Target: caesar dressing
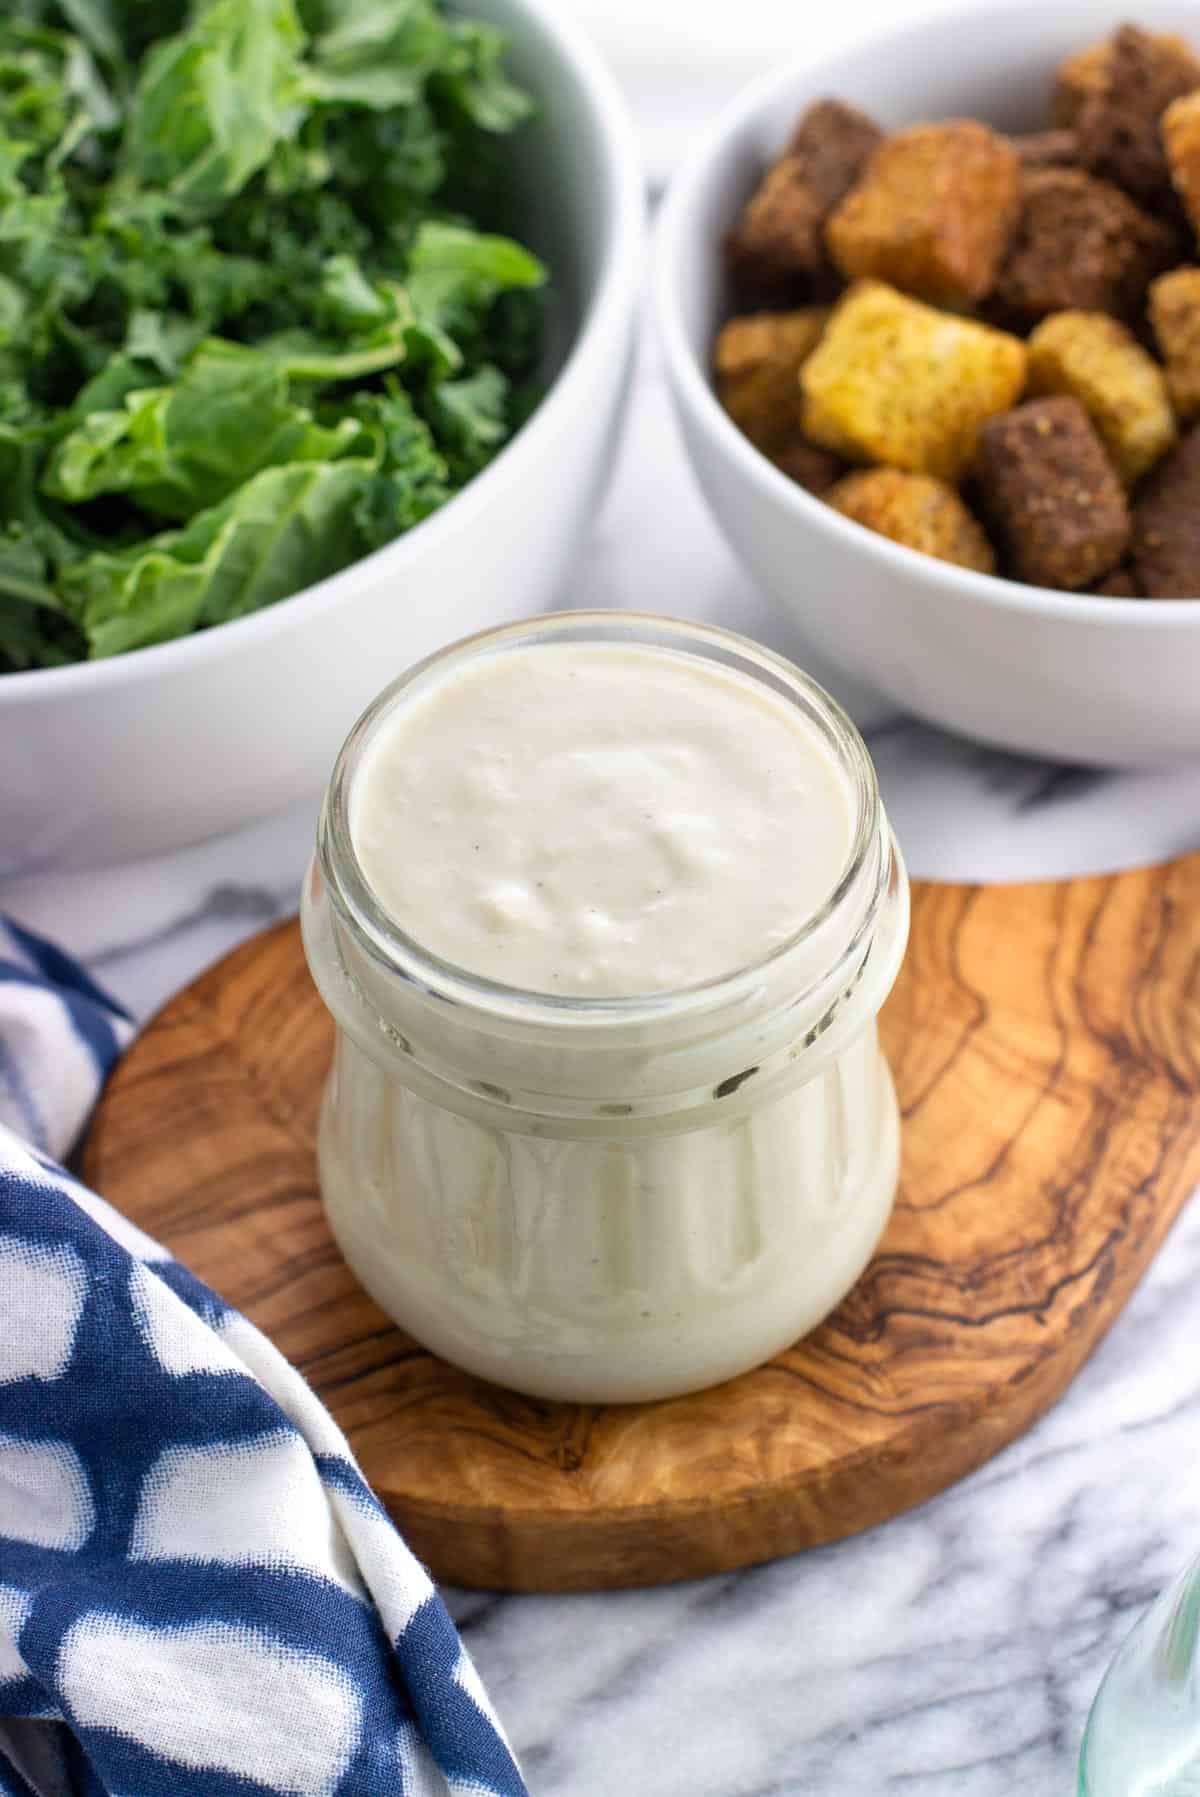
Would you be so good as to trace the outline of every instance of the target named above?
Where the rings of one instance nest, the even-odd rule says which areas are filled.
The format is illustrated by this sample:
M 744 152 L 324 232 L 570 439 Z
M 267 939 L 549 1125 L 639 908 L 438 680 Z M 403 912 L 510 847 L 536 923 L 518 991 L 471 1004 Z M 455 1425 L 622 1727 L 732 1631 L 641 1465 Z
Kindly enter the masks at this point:
M 754 1366 L 818 1323 L 844 1295 L 873 1251 L 891 1208 L 898 1170 L 898 1117 L 874 1022 L 904 950 L 908 892 L 860 737 L 822 692 L 784 662 L 727 634 L 653 619 L 567 615 L 497 632 L 447 651 L 387 691 L 353 733 L 334 772 L 304 910 L 309 963 L 340 1030 L 320 1131 L 321 1184 L 331 1227 L 367 1290 L 421 1342 L 468 1369 L 542 1397 L 641 1400 L 696 1388 Z
M 818 730 L 787 700 L 730 669 L 649 645 L 580 643 L 506 650 L 446 672 L 390 716 L 367 748 L 350 797 L 350 832 L 363 875 L 386 912 L 425 949 L 473 974 L 542 994 L 624 998 L 673 991 L 736 972 L 783 946 L 831 896 L 849 860 L 854 824 L 854 791 Z

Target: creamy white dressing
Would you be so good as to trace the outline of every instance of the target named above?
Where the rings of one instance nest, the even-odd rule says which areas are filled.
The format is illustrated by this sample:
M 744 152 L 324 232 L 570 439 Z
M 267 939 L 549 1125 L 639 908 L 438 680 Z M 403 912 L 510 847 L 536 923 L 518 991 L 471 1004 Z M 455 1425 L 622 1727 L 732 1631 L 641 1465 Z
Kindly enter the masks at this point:
M 714 979 L 761 960 L 787 942 L 829 900 L 848 861 L 854 829 L 852 790 L 824 740 L 792 703 L 730 669 L 652 645 L 546 644 L 500 652 L 442 675 L 399 706 L 369 745 L 350 797 L 351 834 L 365 878 L 389 916 L 423 948 L 469 972 L 533 992 L 568 996 L 625 997 L 673 991 Z
M 862 746 L 798 674 L 795 701 L 777 691 L 780 667 L 754 648 L 703 629 L 639 619 L 640 640 L 614 644 L 602 619 L 537 623 L 454 649 L 386 699 L 348 749 L 303 905 L 308 962 L 340 1029 L 319 1132 L 320 1185 L 332 1231 L 365 1288 L 418 1340 L 466 1369 L 538 1396 L 593 1401 L 653 1400 L 735 1376 L 820 1323 L 856 1279 L 884 1229 L 897 1183 L 900 1120 L 874 1021 L 900 961 L 907 929 L 907 888 Z M 358 921 L 358 877 L 403 935 Z M 344 883 L 346 840 L 358 864 L 352 892 Z M 472 989 L 454 968 L 498 983 Z M 629 999 L 597 1010 L 578 999 Z

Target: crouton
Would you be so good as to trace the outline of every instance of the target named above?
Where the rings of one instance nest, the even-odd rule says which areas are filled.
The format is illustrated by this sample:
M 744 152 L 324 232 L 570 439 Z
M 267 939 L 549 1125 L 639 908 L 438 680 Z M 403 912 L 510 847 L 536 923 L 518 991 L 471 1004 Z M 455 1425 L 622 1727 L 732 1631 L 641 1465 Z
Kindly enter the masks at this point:
M 718 394 L 726 410 L 752 442 L 771 457 L 799 434 L 801 398 L 798 377 L 801 364 L 818 342 L 830 314 L 827 309 L 809 308 L 783 313 L 760 313 L 732 319 L 719 334 L 713 353 Z
M 1183 203 L 1194 231 L 1200 235 L 1200 92 L 1195 92 L 1177 100 L 1166 109 L 1161 120 L 1161 133 L 1172 183 Z
M 733 420 L 756 447 L 799 484 L 814 492 L 824 492 L 845 468 L 841 459 L 805 439 L 801 427 L 800 366 L 819 340 L 830 315 L 828 309 L 807 308 L 785 313 L 763 313 L 734 318 L 721 330 L 713 352 L 718 395 Z
M 1176 430 L 1163 370 L 1125 327 L 1105 314 L 1070 311 L 1049 316 L 1034 332 L 1028 342 L 1030 392 L 1034 394 L 1070 394 L 1080 401 L 1091 418 L 1119 475 L 1128 487 L 1133 485 L 1174 445 Z
M 802 435 L 798 434 L 771 458 L 779 469 L 800 486 L 818 496 L 823 496 L 846 471 L 845 460 L 813 443 Z
M 1134 513 L 1133 559 L 1136 576 L 1144 594 L 1156 598 L 1200 598 L 1200 426 L 1195 426 L 1153 474 L 1140 495 Z
M 1178 235 L 1163 221 L 1145 214 L 1123 192 L 1076 169 L 1048 168 L 1031 171 L 1025 178 L 1022 213 L 1011 248 L 995 289 L 996 315 L 1022 329 L 1059 310 L 1103 311 L 1125 319 L 1136 315 L 1150 281 L 1180 257 Z
M 825 99 L 811 105 L 799 121 L 788 144 L 787 154 L 803 162 L 810 185 L 827 212 L 841 200 L 859 176 L 866 162 L 884 137 L 880 127 L 863 113 L 839 100 Z
M 983 530 L 953 487 L 934 477 L 885 468 L 854 472 L 839 480 L 825 495 L 826 502 L 846 517 L 902 545 L 979 572 L 992 573 L 995 569 L 995 556 Z
M 795 377 L 802 362 L 816 345 L 830 318 L 830 309 L 813 307 L 781 312 L 761 312 L 736 317 L 728 321 L 719 334 L 714 349 L 714 368 L 719 379 L 736 379 L 766 367 L 788 370 Z
M 1046 167 L 1069 167 L 1078 165 L 1079 151 L 1077 135 L 1073 130 L 1064 128 L 1047 130 L 1014 136 L 1010 139 L 1024 170 Z
M 1184 266 L 1161 276 L 1150 287 L 1149 312 L 1158 345 L 1166 363 L 1167 388 L 1176 414 L 1182 421 L 1190 421 L 1200 413 L 1200 268 Z
M 835 100 L 818 101 L 803 115 L 783 156 L 767 172 L 746 205 L 728 241 L 727 250 L 734 278 L 744 285 L 775 286 L 799 283 L 809 285 L 829 270 L 822 229 L 827 216 L 851 185 L 882 134 L 876 126 L 860 112 Z
M 982 421 L 1012 406 L 1023 388 L 1026 371 L 1026 347 L 1017 339 L 977 323 L 934 310 L 884 284 L 870 281 L 854 285 L 835 309 L 821 342 L 801 370 L 804 432 L 816 442 L 852 460 L 873 461 L 954 481 L 969 467 Z
M 1116 569 L 1096 584 L 1092 589 L 1094 596 L 1120 598 L 1139 598 L 1141 593 L 1132 570 L 1125 565 Z
M 885 140 L 872 156 L 859 181 L 828 220 L 825 236 L 833 261 L 849 279 L 875 278 L 929 301 L 954 306 L 968 306 L 989 293 L 1020 213 L 1021 161 L 1009 141 L 975 120 L 953 120 L 906 129 Z
M 1015 577 L 1036 585 L 1072 590 L 1086 589 L 1121 563 L 1130 544 L 1131 520 L 1125 493 L 1084 408 L 1076 399 L 1066 396 L 1036 399 L 986 422 L 981 431 L 974 475 L 983 511 L 999 538 Z
M 1088 46 L 1069 56 L 1060 64 L 1055 77 L 1052 99 L 1052 117 L 1055 127 L 1073 128 L 1087 101 L 1106 92 L 1111 67 L 1112 45 L 1108 40 Z
M 1185 42 L 1126 25 L 1118 30 L 1111 41 L 1103 82 L 1084 102 L 1074 120 L 1082 165 L 1095 175 L 1109 181 L 1145 205 L 1154 209 L 1170 197 L 1170 178 L 1159 120 L 1172 102 L 1200 87 L 1200 63 Z

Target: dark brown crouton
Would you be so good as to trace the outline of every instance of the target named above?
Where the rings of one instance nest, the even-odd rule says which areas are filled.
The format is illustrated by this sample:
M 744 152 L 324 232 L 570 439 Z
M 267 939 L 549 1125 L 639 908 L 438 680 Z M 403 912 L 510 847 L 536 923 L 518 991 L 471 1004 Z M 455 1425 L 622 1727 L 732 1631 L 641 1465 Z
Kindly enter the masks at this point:
M 882 131 L 871 119 L 854 108 L 838 100 L 823 100 L 815 103 L 805 112 L 789 143 L 787 153 L 803 163 L 811 188 L 827 212 L 843 198 L 860 174 L 868 158 L 882 140 Z
M 786 447 L 782 448 L 771 458 L 777 467 L 799 485 L 815 495 L 824 495 L 845 472 L 847 463 L 841 458 L 801 435 L 797 435 Z
M 1170 196 L 1170 180 L 1160 128 L 1162 114 L 1173 101 L 1200 87 L 1200 64 L 1185 43 L 1127 25 L 1114 34 L 1103 80 L 1084 102 L 1075 121 L 1081 161 L 1090 172 L 1117 185 L 1145 206 L 1156 207 Z
M 851 185 L 883 134 L 866 116 L 836 100 L 822 100 L 810 107 L 801 119 L 782 158 L 769 169 L 747 203 L 726 245 L 734 278 L 742 288 L 769 289 L 828 280 L 829 266 L 822 235 L 826 218 Z
M 1070 397 L 1056 397 L 1032 401 L 988 421 L 981 430 L 975 468 L 976 485 L 984 508 L 1001 541 L 1014 576 L 1031 584 L 1071 590 L 1086 589 L 1121 563 L 1129 546 L 1131 525 L 1125 493 L 1082 404 Z
M 1119 598 L 1137 598 L 1142 596 L 1131 568 L 1123 566 L 1115 570 L 1097 583 L 1092 590 L 1096 596 Z
M 1196 425 L 1148 479 L 1134 509 L 1133 561 L 1139 584 L 1146 595 L 1157 598 L 1200 598 L 1200 427 Z
M 1011 142 L 1025 170 L 1046 167 L 1071 167 L 1079 165 L 1079 148 L 1076 133 L 1069 128 L 1047 130 L 1011 137 Z
M 1179 258 L 1178 235 L 1163 221 L 1145 214 L 1120 189 L 1077 170 L 1048 168 L 1033 171 L 1025 177 L 1023 209 L 1009 256 L 1000 274 L 994 297 L 998 318 L 1029 327 L 1051 312 L 1062 310 L 1102 311 L 1124 319 L 1136 315 L 1151 279 Z

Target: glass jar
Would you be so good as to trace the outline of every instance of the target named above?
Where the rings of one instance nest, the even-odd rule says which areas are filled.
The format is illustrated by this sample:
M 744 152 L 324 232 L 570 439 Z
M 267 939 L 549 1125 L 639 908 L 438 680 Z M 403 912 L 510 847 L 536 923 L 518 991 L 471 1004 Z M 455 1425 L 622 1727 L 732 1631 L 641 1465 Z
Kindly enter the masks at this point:
M 1080 1797 L 1200 1797 L 1200 1563 L 1199 1559 L 1150 1606 L 1119 1649 L 1101 1685 L 1090 1716 L 1081 1753 L 1078 1788 Z
M 899 967 L 908 931 L 908 887 L 864 743 L 848 718 L 818 686 L 780 657 L 724 631 L 642 616 L 567 613 L 486 633 L 434 656 L 385 690 L 348 737 L 331 778 L 301 912 L 309 966 L 339 1031 L 318 1138 L 321 1188 L 330 1225 L 348 1262 L 377 1302 L 426 1347 L 472 1372 L 536 1396 L 584 1401 L 644 1401 L 700 1388 L 758 1365 L 817 1325 L 844 1296 L 871 1256 L 890 1213 L 898 1175 L 899 1120 L 892 1082 L 877 1041 L 876 1016 Z M 764 960 L 685 991 L 637 999 L 547 997 L 504 987 L 441 961 L 399 930 L 373 897 L 357 862 L 348 822 L 351 787 L 375 731 L 425 685 L 473 659 L 527 645 L 600 642 L 645 644 L 725 666 L 785 697 L 816 728 L 845 779 L 854 814 L 853 848 L 835 891 L 798 933 Z

